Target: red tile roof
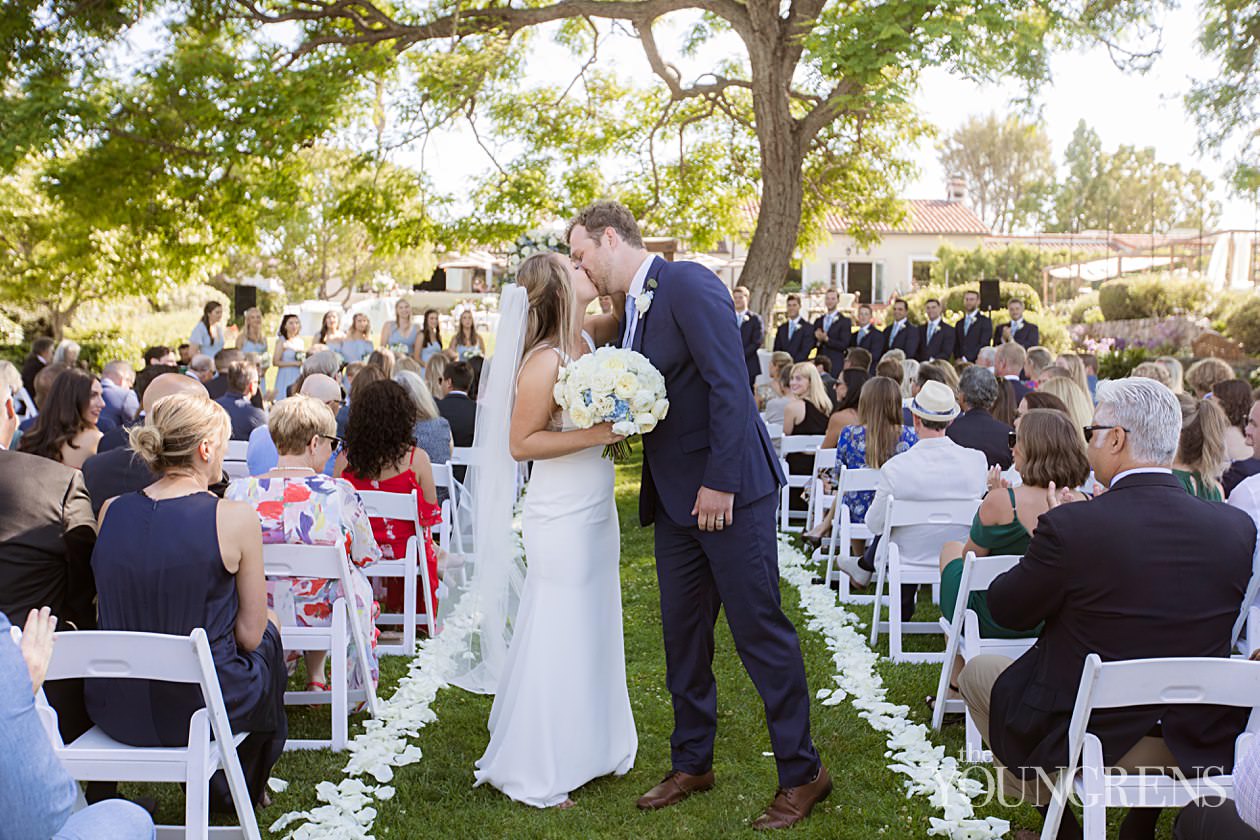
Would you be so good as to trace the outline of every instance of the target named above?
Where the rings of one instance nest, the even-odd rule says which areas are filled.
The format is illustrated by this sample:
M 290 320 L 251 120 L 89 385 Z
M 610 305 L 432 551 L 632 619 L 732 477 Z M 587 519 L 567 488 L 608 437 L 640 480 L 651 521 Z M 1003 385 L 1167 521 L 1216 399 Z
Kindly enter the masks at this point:
M 957 201 L 925 199 L 909 199 L 903 201 L 906 209 L 906 216 L 902 223 L 895 225 L 883 223 L 875 225 L 872 230 L 881 235 L 900 234 L 923 235 L 965 235 L 988 236 L 991 232 L 981 219 L 966 205 Z M 827 213 L 826 222 L 829 232 L 842 234 L 848 232 L 850 221 L 838 212 Z

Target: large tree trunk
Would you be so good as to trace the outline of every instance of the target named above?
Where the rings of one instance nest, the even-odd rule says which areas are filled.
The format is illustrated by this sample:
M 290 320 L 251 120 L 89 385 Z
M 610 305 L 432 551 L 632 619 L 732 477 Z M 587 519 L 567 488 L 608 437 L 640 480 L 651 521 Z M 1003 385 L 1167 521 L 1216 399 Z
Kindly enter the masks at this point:
M 784 166 L 777 173 L 766 166 L 763 159 L 763 183 L 759 215 L 742 272 L 740 282 L 750 289 L 750 308 L 765 317 L 767 332 L 772 328 L 770 320 L 777 294 L 787 279 L 792 256 L 796 248 L 800 223 L 802 194 L 800 161 L 796 161 L 795 167 Z

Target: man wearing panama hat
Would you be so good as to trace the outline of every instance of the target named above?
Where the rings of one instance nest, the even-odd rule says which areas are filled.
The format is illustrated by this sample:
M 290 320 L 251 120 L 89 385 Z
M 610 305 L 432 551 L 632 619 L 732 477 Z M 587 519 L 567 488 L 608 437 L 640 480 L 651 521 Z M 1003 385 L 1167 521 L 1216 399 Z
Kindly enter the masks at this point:
M 927 381 L 908 406 L 913 418 L 913 427 L 918 440 L 909 450 L 895 456 L 883 464 L 874 499 L 866 514 L 865 524 L 877 535 L 883 532 L 889 499 L 936 501 L 940 500 L 979 499 L 985 494 L 988 465 L 983 452 L 960 446 L 946 436 L 946 428 L 961 413 L 953 390 L 943 382 Z M 941 548 L 945 541 L 967 539 L 966 526 L 912 525 L 897 529 L 894 536 L 904 564 L 937 567 Z M 865 586 L 872 577 L 874 552 L 869 548 L 862 559 L 842 558 L 838 564 L 858 586 Z M 912 615 L 916 586 L 906 586 L 903 590 L 903 619 Z

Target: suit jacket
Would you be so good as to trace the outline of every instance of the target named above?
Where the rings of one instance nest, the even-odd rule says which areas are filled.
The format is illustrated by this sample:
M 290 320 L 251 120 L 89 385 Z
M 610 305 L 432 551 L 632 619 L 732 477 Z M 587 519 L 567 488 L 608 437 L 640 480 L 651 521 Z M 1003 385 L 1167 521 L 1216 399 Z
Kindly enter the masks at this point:
M 222 397 L 227 394 L 228 388 L 228 383 L 227 376 L 222 373 L 216 373 L 215 377 L 205 383 L 206 390 L 211 400 L 217 401 Z
M 140 409 L 139 399 L 133 390 L 115 385 L 112 381 L 102 378 L 102 397 L 105 404 L 97 423 L 97 428 L 103 433 L 119 426 L 133 422 Z
M 0 450 L 0 541 L 0 608 L 13 623 L 24 624 L 28 610 L 48 605 L 59 618 L 84 630 L 96 627 L 95 600 L 96 591 L 90 560 L 96 537 L 95 518 L 81 472 L 55 461 L 28 453 Z
M 1025 319 L 1023 324 L 1023 328 L 1013 333 L 1012 337 L 1015 342 L 1027 349 L 1031 347 L 1036 346 L 1040 343 L 1039 330 L 1036 324 L 1031 323 Z M 999 332 L 995 332 L 993 338 L 993 343 L 995 347 L 1000 344 Z
M 1010 629 L 1030 629 L 1046 621 L 1037 644 L 1002 673 L 992 689 L 990 741 L 995 755 L 1007 768 L 1057 768 L 1066 764 L 1068 727 L 1086 655 L 1096 652 L 1104 662 L 1155 657 L 1229 657 L 1232 631 L 1251 573 L 1257 529 L 1247 514 L 1223 504 L 1203 501 L 1186 493 L 1170 473 L 1140 473 L 1124 477 L 1094 500 L 1063 505 L 1042 515 L 1025 554 L 1017 566 L 995 579 L 986 599 L 995 621 Z M 1163 737 L 1182 771 L 1193 776 L 1198 768 L 1220 767 L 1227 773 L 1233 764 L 1234 739 L 1247 721 L 1247 711 L 1208 706 L 1151 706 L 1094 711 L 1089 729 L 1101 739 L 1104 761 L 1112 765 L 1159 722 Z
M 824 355 L 831 360 L 832 371 L 838 374 L 843 368 L 845 352 L 852 341 L 852 327 L 850 319 L 837 312 L 834 316 L 825 341 L 819 342 L 815 339 L 818 354 Z M 814 330 L 823 329 L 826 318 L 826 314 L 814 320 Z
M 761 348 L 764 340 L 764 325 L 760 316 L 748 310 L 740 323 L 740 335 L 744 358 L 750 385 L 760 372 L 760 363 L 756 352 Z
M 32 353 L 23 362 L 20 373 L 23 385 L 32 397 L 35 393 L 34 379 L 38 374 L 47 364 Z M 24 625 L 25 621 L 24 615 L 19 626 Z
M 450 426 L 455 447 L 469 447 L 473 445 L 477 406 L 474 400 L 462 393 L 452 393 L 436 401 L 440 416 L 446 419 Z M 460 482 L 464 481 L 466 467 L 459 465 L 453 468 L 453 475 Z
M 254 428 L 267 423 L 267 413 L 255 407 L 250 400 L 246 400 L 241 393 L 226 393 L 214 400 L 226 410 L 231 421 L 231 440 L 247 441 Z
M 929 323 L 919 327 L 920 336 L 919 361 L 925 361 L 936 359 L 949 360 L 953 358 L 955 343 L 955 333 L 953 328 L 942 319 L 938 322 L 938 327 L 929 341 L 928 336 Z
M 794 362 L 802 362 L 809 358 L 810 351 L 816 346 L 812 327 L 806 319 L 798 317 L 795 330 L 790 331 L 790 322 L 785 322 L 777 328 L 772 351 L 779 352 L 788 352 L 792 357 Z M 789 339 L 789 332 L 793 333 Z
M 1024 397 L 1031 393 L 1033 389 L 1021 380 L 1000 378 L 998 384 L 1007 383 L 1012 390 L 1012 406 L 1017 407 Z
M 872 325 L 868 325 L 865 336 L 861 335 L 860 327 L 854 331 L 852 338 L 852 344 L 867 350 L 871 355 L 872 360 L 869 373 L 874 374 L 875 368 L 883 354 L 885 339 L 884 332 Z
M 966 317 L 960 318 L 955 325 L 955 357 L 962 358 L 974 363 L 978 355 L 980 349 L 993 343 L 993 328 L 991 318 L 978 312 L 974 317 L 970 330 L 964 331 Z
M 141 490 L 156 481 L 158 477 L 152 473 L 142 459 L 128 447 L 124 446 L 99 453 L 87 459 L 82 470 L 84 480 L 94 515 L 98 515 L 101 507 L 110 499 L 125 493 Z
M 990 467 L 996 465 L 1005 470 L 1012 466 L 1012 454 L 1009 445 L 1009 433 L 1013 428 L 996 419 L 985 409 L 976 408 L 963 413 L 952 422 L 946 431 L 947 436 L 961 446 L 984 453 Z
M 919 327 L 907 321 L 905 325 L 894 338 L 893 333 L 894 325 L 890 324 L 884 331 L 884 354 L 893 349 L 900 349 L 904 351 L 907 359 L 918 359 L 921 337 L 921 331 Z
M 691 514 L 700 486 L 735 494 L 734 506 L 738 509 L 775 492 L 784 481 L 777 457 L 746 380 L 746 369 L 735 361 L 741 357 L 740 341 L 729 292 L 712 271 L 692 261 L 668 262 L 657 256 L 649 266 L 645 287 L 654 292 L 650 310 L 639 313 L 631 348 L 645 355 L 665 378 L 670 411 L 651 434 L 643 436 L 644 455 L 640 497 L 640 523 L 650 525 L 659 510 L 680 526 L 697 522 Z

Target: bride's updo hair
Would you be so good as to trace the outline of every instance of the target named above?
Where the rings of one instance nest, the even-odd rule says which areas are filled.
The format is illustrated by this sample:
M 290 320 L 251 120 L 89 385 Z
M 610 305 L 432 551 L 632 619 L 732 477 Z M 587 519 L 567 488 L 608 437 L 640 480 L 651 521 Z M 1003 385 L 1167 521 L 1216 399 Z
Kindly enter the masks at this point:
M 132 429 L 129 434 L 130 446 L 154 473 L 161 474 L 175 470 L 185 470 L 194 467 L 197 449 L 203 440 L 212 440 L 217 448 L 222 448 L 230 436 L 231 426 L 229 417 L 223 407 L 202 395 L 177 393 L 158 400 L 142 425 Z
M 528 294 L 528 320 L 524 344 L 525 353 L 542 344 L 554 346 L 567 355 L 572 355 L 573 326 L 575 322 L 577 303 L 569 268 L 564 264 L 565 257 L 555 253 L 542 253 L 530 256 L 522 262 L 517 272 L 516 281 Z

